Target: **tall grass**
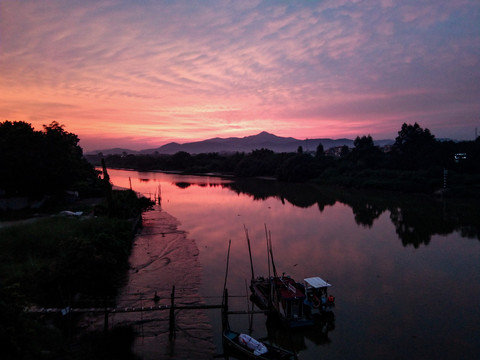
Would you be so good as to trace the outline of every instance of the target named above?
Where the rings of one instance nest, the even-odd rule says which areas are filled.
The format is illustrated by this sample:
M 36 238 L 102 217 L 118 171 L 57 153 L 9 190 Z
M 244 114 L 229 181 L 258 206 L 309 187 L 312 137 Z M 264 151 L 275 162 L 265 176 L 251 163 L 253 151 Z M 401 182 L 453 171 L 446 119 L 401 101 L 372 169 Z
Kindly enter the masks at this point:
M 124 276 L 133 240 L 131 225 L 128 221 L 104 217 L 83 219 L 62 217 L 52 217 L 39 220 L 33 223 L 0 229 L 0 277 L 5 287 L 17 283 L 23 293 L 33 302 L 51 306 L 64 306 L 77 294 L 86 294 L 90 296 L 99 296 L 114 295 Z

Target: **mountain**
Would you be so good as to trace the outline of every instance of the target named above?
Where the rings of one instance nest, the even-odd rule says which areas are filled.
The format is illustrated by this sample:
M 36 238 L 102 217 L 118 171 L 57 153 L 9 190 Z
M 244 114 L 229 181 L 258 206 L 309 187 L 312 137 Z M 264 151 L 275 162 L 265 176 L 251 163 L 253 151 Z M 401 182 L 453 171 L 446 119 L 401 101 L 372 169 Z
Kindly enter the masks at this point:
M 201 141 L 185 143 L 183 144 L 172 142 L 156 148 L 138 151 L 133 151 L 125 149 L 113 149 L 91 152 L 88 154 L 97 154 L 101 151 L 104 155 L 113 153 L 120 154 L 125 152 L 131 154 L 174 154 L 180 151 L 184 151 L 191 154 L 208 153 L 216 152 L 217 153 L 248 152 L 257 149 L 265 148 L 278 152 L 296 152 L 300 145 L 304 151 L 316 151 L 317 146 L 321 143 L 325 150 L 333 147 L 344 146 L 353 147 L 353 140 L 344 138 L 342 139 L 330 139 L 326 138 L 301 140 L 290 137 L 280 137 L 264 131 L 256 135 L 248 136 L 241 138 L 236 137 L 224 138 L 213 138 Z M 381 146 L 393 144 L 393 140 L 380 140 L 375 142 L 376 145 Z

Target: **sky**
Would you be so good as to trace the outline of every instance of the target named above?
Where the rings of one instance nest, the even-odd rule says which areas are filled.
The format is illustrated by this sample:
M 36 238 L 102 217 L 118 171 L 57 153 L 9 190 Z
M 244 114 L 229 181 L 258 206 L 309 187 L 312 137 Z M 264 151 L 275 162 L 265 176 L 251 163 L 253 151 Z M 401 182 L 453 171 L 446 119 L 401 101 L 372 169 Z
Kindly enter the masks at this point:
M 77 134 L 84 151 L 121 147 L 136 150 L 157 147 L 172 141 L 181 143 L 219 137 L 243 137 L 266 131 L 279 136 L 305 138 L 353 138 L 370 134 L 374 140 L 395 139 L 403 123 L 418 124 L 439 138 L 473 140 L 480 123 L 480 0 L 425 0 L 223 1 L 174 1 L 142 0 L 132 1 L 0 0 L 0 121 L 26 121 L 39 131 L 54 120 L 63 125 L 66 131 Z

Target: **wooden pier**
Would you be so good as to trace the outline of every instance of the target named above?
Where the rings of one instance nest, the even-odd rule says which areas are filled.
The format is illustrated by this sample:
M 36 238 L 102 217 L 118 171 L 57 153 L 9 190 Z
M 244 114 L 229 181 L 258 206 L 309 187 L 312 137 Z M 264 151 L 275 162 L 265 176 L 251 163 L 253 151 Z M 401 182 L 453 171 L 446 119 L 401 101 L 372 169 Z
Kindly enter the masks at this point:
M 25 310 L 26 312 L 36 314 L 60 314 L 64 316 L 71 314 L 84 314 L 88 313 L 93 314 L 104 314 L 105 319 L 104 326 L 105 333 L 107 332 L 109 327 L 109 315 L 111 314 L 160 311 L 170 310 L 169 325 L 170 339 L 175 339 L 175 310 L 182 310 L 215 309 L 222 309 L 222 313 L 227 314 L 243 314 L 264 313 L 264 311 L 228 311 L 228 291 L 225 290 L 224 297 L 222 304 L 216 304 L 212 305 L 204 304 L 193 304 L 175 305 L 175 286 L 173 286 L 169 305 L 161 305 L 133 307 L 110 307 L 106 306 L 102 307 L 84 307 L 78 308 L 72 307 L 60 308 L 30 307 Z
M 77 308 L 71 307 L 63 308 L 53 308 L 33 307 L 29 307 L 26 311 L 30 313 L 47 314 L 60 313 L 64 314 L 69 313 L 102 313 L 107 312 L 112 314 L 119 313 L 144 312 L 148 311 L 175 310 L 182 310 L 205 309 L 221 309 L 223 305 L 174 305 L 173 307 L 170 305 L 146 306 L 138 307 L 123 307 L 92 308 Z

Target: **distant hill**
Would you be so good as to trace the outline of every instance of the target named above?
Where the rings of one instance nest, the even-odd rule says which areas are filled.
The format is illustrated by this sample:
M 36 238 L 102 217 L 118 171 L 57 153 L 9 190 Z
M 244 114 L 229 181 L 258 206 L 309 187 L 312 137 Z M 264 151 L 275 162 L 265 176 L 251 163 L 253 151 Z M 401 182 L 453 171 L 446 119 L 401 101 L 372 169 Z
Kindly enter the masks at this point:
M 131 150 L 118 148 L 88 152 L 87 154 L 95 154 L 102 153 L 105 155 L 128 153 L 126 154 L 174 154 L 180 151 L 184 151 L 191 154 L 208 153 L 216 152 L 217 153 L 248 152 L 257 149 L 265 148 L 277 152 L 295 152 L 301 145 L 304 151 L 316 151 L 317 146 L 321 143 L 325 150 L 334 147 L 344 146 L 353 147 L 353 140 L 344 138 L 340 139 L 330 139 L 326 138 L 301 140 L 290 137 L 280 137 L 266 132 L 262 132 L 256 135 L 248 136 L 241 138 L 236 137 L 224 138 L 214 138 L 201 141 L 185 143 L 183 144 L 172 142 L 156 148 L 135 151 Z M 392 145 L 394 140 L 379 140 L 374 142 L 378 146 Z

